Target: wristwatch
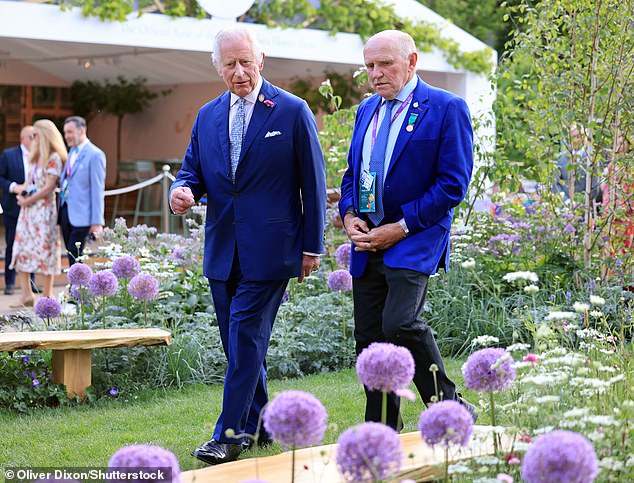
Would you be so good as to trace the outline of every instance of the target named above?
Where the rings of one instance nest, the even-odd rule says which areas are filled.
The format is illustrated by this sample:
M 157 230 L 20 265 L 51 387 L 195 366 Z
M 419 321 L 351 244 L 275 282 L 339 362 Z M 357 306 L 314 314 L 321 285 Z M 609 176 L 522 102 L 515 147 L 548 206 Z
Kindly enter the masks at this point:
M 405 236 L 408 236 L 409 232 L 406 222 L 404 218 L 398 220 L 398 223 L 403 230 L 405 234 Z

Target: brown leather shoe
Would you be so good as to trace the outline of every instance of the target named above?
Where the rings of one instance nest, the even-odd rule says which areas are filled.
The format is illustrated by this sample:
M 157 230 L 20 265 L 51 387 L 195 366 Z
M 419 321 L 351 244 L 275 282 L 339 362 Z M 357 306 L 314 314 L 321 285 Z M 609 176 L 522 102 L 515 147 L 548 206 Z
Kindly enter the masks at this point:
M 212 439 L 202 445 L 190 454 L 203 462 L 212 465 L 216 465 L 237 460 L 242 450 L 240 444 L 221 443 Z

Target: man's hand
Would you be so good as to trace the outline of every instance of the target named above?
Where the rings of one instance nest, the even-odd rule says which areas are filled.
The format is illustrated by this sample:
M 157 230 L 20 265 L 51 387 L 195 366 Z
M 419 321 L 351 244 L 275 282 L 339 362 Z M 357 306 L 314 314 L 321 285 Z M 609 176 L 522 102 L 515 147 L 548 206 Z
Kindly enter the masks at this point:
M 99 238 L 99 237 L 103 231 L 103 226 L 98 224 L 94 224 L 90 226 L 89 230 L 89 234 L 93 234 L 95 238 Z
M 195 204 L 194 196 L 190 188 L 182 186 L 172 190 L 170 197 L 170 206 L 172 210 L 175 214 L 180 215 L 185 214 L 191 206 Z
M 349 239 L 353 240 L 352 236 L 366 234 L 369 232 L 369 228 L 366 222 L 362 219 L 358 217 L 351 213 L 346 213 L 343 222 L 344 228 Z
M 311 272 L 317 270 L 320 264 L 320 256 L 303 255 L 303 263 L 302 274 L 298 278 L 298 282 L 301 283 L 303 282 L 304 278 L 310 276 Z
M 371 230 L 367 233 L 359 233 L 348 237 L 355 243 L 355 251 L 370 251 L 385 250 L 396 244 L 405 237 L 405 232 L 399 223 L 392 223 L 380 226 Z

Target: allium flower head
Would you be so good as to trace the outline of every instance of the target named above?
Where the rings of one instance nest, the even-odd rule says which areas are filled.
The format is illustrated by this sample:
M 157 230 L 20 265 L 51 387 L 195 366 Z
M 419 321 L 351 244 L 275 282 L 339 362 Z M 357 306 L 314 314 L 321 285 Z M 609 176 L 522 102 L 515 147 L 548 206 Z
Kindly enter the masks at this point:
M 109 395 L 115 397 L 119 394 L 119 390 L 115 387 L 112 387 L 109 391 Z
M 465 261 L 461 263 L 462 268 L 467 269 L 467 270 L 474 269 L 476 265 L 476 263 L 474 259 L 470 259 Z
M 61 313 L 61 306 L 59 302 L 54 298 L 48 297 L 41 297 L 35 304 L 34 309 L 34 313 L 39 317 L 43 319 L 47 319 L 59 317 Z
M 573 305 L 573 309 L 574 309 L 576 313 L 583 314 L 587 313 L 590 307 L 590 305 L 586 303 L 580 302 L 575 302 Z
M 40 384 L 39 380 L 35 378 L 32 381 L 32 385 L 37 388 Z
M 95 273 L 89 281 L 88 286 L 92 294 L 96 296 L 111 296 L 116 294 L 118 289 L 118 281 L 116 276 L 109 270 L 104 270 Z
M 551 311 L 545 318 L 546 321 L 555 320 L 561 320 L 576 321 L 578 318 L 576 312 L 562 311 Z
M 282 392 L 269 403 L 264 411 L 263 420 L 264 427 L 274 440 L 286 447 L 296 448 L 321 444 L 326 429 L 327 413 L 322 403 L 313 395 L 304 391 L 292 390 L 287 390 Z
M 170 451 L 159 446 L 143 444 L 136 444 L 123 447 L 113 454 L 108 464 L 108 469 L 117 468 L 171 468 L 171 480 L 167 479 L 162 481 L 171 481 L 174 483 L 180 482 L 180 468 L 176 456 Z
M 344 480 L 350 482 L 369 482 L 387 479 L 400 471 L 403 456 L 401 442 L 397 434 L 392 428 L 376 422 L 367 422 L 348 429 L 339 436 L 336 457 L 337 467 Z
M 171 254 L 171 258 L 172 260 L 177 262 L 181 262 L 185 261 L 186 257 L 186 253 L 184 248 L 182 247 L 175 247 L 172 252 Z
M 93 274 L 91 267 L 85 264 L 81 263 L 74 263 L 70 268 L 67 275 L 68 276 L 68 280 L 71 285 L 76 285 L 87 286 Z
M 154 300 L 158 297 L 159 289 L 159 283 L 157 279 L 150 274 L 144 273 L 140 273 L 131 280 L 128 286 L 128 292 L 137 299 L 142 300 Z
M 327 282 L 330 290 L 334 292 L 347 292 L 352 290 L 352 277 L 348 271 L 348 270 L 339 269 L 332 272 L 329 277 Z
M 486 348 L 477 351 L 470 355 L 463 367 L 463 371 L 466 387 L 477 392 L 485 392 L 490 393 L 503 390 L 509 387 L 516 377 L 514 362 L 510 353 L 500 348 Z
M 118 279 L 130 279 L 139 273 L 140 269 L 140 264 L 138 260 L 134 257 L 129 255 L 124 255 L 114 260 L 112 267 L 112 271 Z
M 538 291 L 539 293 L 539 287 L 536 285 L 532 284 L 524 287 L 523 291 L 531 295 L 536 294 Z
M 557 483 L 561 482 L 574 483 L 589 483 L 593 482 L 598 473 L 598 459 L 593 445 L 581 434 L 569 431 L 557 430 L 537 437 L 527 450 L 522 465 L 522 478 L 528 483 Z
M 359 354 L 356 364 L 356 371 L 360 382 L 371 390 L 397 393 L 410 384 L 414 375 L 415 364 L 412 355 L 407 348 L 388 343 L 372 343 Z
M 344 269 L 349 269 L 350 265 L 351 247 L 351 243 L 344 243 L 337 248 L 335 252 L 335 256 L 338 266 Z
M 590 300 L 590 304 L 595 305 L 603 305 L 606 303 L 605 299 L 599 296 L 591 295 L 589 299 Z
M 428 445 L 433 446 L 440 444 L 446 447 L 453 445 L 467 446 L 473 430 L 473 418 L 467 409 L 457 401 L 448 400 L 433 404 L 421 413 L 419 424 L 419 428 L 422 438 Z

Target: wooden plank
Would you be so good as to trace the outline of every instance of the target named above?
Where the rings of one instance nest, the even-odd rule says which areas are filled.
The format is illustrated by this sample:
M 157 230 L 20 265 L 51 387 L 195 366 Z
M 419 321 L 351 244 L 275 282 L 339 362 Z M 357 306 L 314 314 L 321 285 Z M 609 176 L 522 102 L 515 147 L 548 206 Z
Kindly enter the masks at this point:
M 56 349 L 60 350 L 71 349 L 87 349 L 113 347 L 127 347 L 161 345 L 169 345 L 171 341 L 171 335 L 168 331 L 157 328 L 141 328 L 137 329 L 107 329 L 85 330 L 53 331 L 13 332 L 0 333 L 0 350 L 5 352 L 21 350 L 37 350 Z
M 277 455 L 259 458 L 251 458 L 181 473 L 181 483 L 238 483 L 245 480 L 258 478 L 265 481 L 282 483 L 291 481 L 291 472 L 292 452 L 285 452 Z M 445 454 L 443 447 L 431 448 L 422 441 L 419 432 L 400 434 L 404 454 L 401 472 L 418 481 L 433 481 L 441 476 L 440 467 L 444 462 Z M 318 482 L 339 483 L 343 481 L 336 467 L 336 444 L 302 449 L 295 452 L 295 483 L 311 483 Z M 493 454 L 493 444 L 489 426 L 475 426 L 473 439 L 467 448 L 451 448 L 449 457 L 452 462 L 467 458 Z M 510 438 L 503 435 L 503 447 L 509 447 Z M 253 456 L 253 449 L 248 455 Z
M 78 395 L 80 399 L 86 398 L 86 388 L 91 385 L 91 350 L 87 349 L 77 350 L 73 349 L 67 350 L 53 350 L 52 356 L 53 382 L 66 385 L 67 394 L 71 399 Z

